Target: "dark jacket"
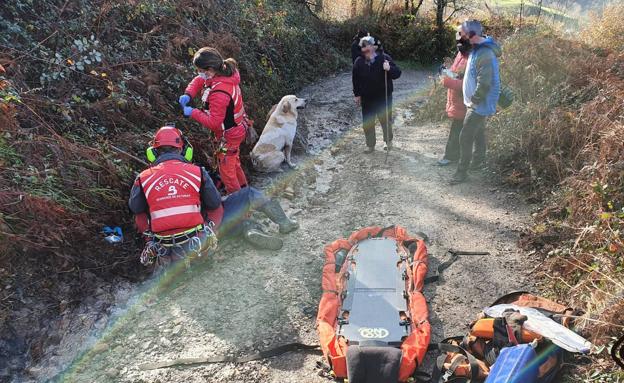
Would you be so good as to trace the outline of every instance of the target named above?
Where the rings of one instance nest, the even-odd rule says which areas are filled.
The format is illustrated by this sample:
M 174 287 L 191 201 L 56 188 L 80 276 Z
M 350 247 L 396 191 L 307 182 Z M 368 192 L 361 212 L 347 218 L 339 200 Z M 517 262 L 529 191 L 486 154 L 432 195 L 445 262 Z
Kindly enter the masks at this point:
M 221 205 L 221 197 L 217 189 L 213 183 L 208 172 L 202 167 L 202 183 L 200 189 L 200 194 L 202 205 L 202 210 L 213 210 L 218 209 Z M 144 193 L 140 185 L 139 177 L 132 186 L 128 205 L 132 213 L 135 214 L 147 213 L 149 211 L 147 201 Z M 159 156 L 154 165 L 170 160 L 174 160 L 187 161 L 180 154 L 174 153 L 166 153 Z
M 383 69 L 383 64 L 386 59 L 390 64 L 390 70 L 388 73 L 388 96 L 391 96 L 393 89 L 393 81 L 399 78 L 401 74 L 401 70 L 393 61 L 389 55 L 380 50 L 372 63 L 368 63 L 363 56 L 358 57 L 354 62 L 352 71 L 353 91 L 355 96 L 370 99 L 375 99 L 384 98 L 384 94 L 385 82 L 384 78 L 386 73 Z
M 357 58 L 361 56 L 361 48 L 359 45 L 359 38 L 355 38 L 352 43 L 351 46 L 351 51 L 352 63 L 354 63 L 355 62 Z

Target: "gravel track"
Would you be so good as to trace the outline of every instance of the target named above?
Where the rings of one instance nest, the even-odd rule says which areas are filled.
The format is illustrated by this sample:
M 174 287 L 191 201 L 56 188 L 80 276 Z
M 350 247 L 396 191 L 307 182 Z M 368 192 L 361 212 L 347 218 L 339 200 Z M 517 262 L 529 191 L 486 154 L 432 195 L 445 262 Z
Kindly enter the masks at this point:
M 533 288 L 533 283 L 523 264 L 524 257 L 516 245 L 519 233 L 529 222 L 529 207 L 515 194 L 493 183 L 493 175 L 485 172 L 471 176 L 471 182 L 456 186 L 447 185 L 453 169 L 432 166 L 440 155 L 448 132 L 447 125 L 423 124 L 413 119 L 413 111 L 423 100 L 424 95 L 419 93 L 429 82 L 427 71 L 406 70 L 396 84 L 395 148 L 384 165 L 385 153 L 380 150 L 371 155 L 362 154 L 364 143 L 359 114 L 352 101 L 350 75 L 346 73 L 329 78 L 303 90 L 299 95 L 310 99 L 309 107 L 300 115 L 301 128 L 308 132 L 308 154 L 297 156 L 298 170 L 256 179 L 253 183 L 279 195 L 288 212 L 299 220 L 302 229 L 284 238 L 286 246 L 278 252 L 258 251 L 238 242 L 223 243 L 220 251 L 212 258 L 195 263 L 191 271 L 182 273 L 170 282 L 124 289 L 110 313 L 107 328 L 70 326 L 59 347 L 49 351 L 41 363 L 29 369 L 27 381 L 42 381 L 56 375 L 58 381 L 77 382 L 327 382 L 314 367 L 318 356 L 295 353 L 242 365 L 227 364 L 140 371 L 137 366 L 142 363 L 186 357 L 227 354 L 238 355 L 293 341 L 316 343 L 315 318 L 319 298 L 323 245 L 365 226 L 398 224 L 429 235 L 430 269 L 446 259 L 443 255 L 448 248 L 489 251 L 491 256 L 463 256 L 445 272 L 443 280 L 425 289 L 430 305 L 434 340 L 463 333 L 476 313 L 499 296 L 510 291 Z

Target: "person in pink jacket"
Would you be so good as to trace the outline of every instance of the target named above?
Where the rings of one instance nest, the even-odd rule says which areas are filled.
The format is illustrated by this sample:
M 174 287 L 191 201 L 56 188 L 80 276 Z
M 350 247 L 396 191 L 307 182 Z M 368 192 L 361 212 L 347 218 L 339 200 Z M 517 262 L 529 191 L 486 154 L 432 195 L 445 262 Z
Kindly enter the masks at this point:
M 441 83 L 447 90 L 447 95 L 446 112 L 451 121 L 450 131 L 443 158 L 436 163 L 440 166 L 445 166 L 458 161 L 460 153 L 459 138 L 463 123 L 467 110 L 464 104 L 462 88 L 463 78 L 467 63 L 471 45 L 467 40 L 461 38 L 460 33 L 457 32 L 456 39 L 458 52 L 451 67 L 442 71 L 440 78 Z M 482 140 L 476 140 L 478 143 Z

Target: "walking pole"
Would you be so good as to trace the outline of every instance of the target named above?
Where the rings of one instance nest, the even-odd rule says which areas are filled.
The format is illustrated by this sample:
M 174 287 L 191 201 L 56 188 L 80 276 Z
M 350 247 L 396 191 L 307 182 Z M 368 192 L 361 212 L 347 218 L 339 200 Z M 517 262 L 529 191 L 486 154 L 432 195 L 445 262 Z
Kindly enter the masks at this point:
M 388 103 L 388 78 L 387 80 L 388 71 L 384 71 L 385 96 L 385 109 L 386 131 L 386 144 L 387 148 L 386 153 L 384 164 L 387 164 L 388 156 L 390 151 L 390 147 L 389 142 L 392 130 L 391 125 L 389 118 Z

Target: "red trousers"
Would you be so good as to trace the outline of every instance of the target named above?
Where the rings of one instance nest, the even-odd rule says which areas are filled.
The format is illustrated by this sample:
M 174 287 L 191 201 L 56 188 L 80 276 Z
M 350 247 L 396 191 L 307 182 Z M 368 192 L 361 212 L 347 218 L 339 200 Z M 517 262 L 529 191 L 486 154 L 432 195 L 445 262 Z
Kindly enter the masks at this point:
M 224 145 L 227 150 L 227 153 L 219 153 L 217 157 L 218 162 L 219 174 L 228 194 L 232 193 L 239 190 L 243 187 L 247 186 L 247 179 L 241 166 L 240 155 L 240 146 L 245 139 L 246 135 L 246 129 L 242 126 L 238 126 L 226 131 L 224 135 L 225 141 Z

